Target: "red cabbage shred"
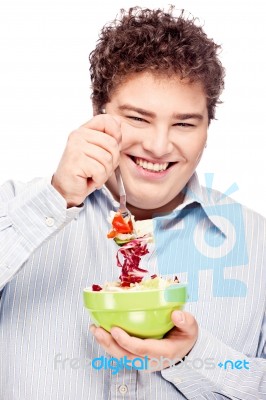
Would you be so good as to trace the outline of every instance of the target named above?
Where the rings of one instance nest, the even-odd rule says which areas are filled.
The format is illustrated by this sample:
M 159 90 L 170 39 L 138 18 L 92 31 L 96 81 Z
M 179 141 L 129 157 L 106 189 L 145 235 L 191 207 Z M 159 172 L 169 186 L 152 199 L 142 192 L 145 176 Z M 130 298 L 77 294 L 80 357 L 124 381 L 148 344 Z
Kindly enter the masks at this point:
M 131 283 L 140 283 L 145 275 L 148 271 L 139 267 L 140 261 L 141 261 L 141 257 L 149 252 L 147 248 L 147 244 L 145 238 L 146 237 L 135 239 L 125 244 L 118 250 L 116 258 L 117 258 L 117 263 L 118 267 L 121 267 L 121 274 L 119 277 L 122 287 L 129 287 Z M 123 258 L 123 262 L 120 261 L 121 254 Z

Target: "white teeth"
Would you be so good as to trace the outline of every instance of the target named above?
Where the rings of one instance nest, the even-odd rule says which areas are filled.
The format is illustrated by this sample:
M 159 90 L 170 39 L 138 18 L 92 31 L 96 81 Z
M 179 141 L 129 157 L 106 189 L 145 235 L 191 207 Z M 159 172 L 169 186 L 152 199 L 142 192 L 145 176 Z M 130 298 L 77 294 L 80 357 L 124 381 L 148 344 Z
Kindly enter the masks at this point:
M 167 166 L 168 168 L 169 163 L 162 163 L 164 164 L 154 163 L 148 162 L 140 158 L 135 158 L 135 160 L 136 164 L 140 166 L 145 169 L 155 171 L 161 171 L 166 170 Z

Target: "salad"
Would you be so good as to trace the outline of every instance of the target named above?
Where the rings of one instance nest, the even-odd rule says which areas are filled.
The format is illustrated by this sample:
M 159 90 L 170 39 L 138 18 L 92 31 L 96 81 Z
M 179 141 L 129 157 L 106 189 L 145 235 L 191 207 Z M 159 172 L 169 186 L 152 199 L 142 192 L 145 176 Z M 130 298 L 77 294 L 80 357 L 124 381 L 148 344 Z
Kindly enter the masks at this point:
M 134 216 L 124 218 L 120 212 L 111 211 L 108 220 L 111 225 L 111 229 L 107 235 L 108 239 L 113 239 L 118 246 L 117 254 L 116 256 L 117 266 L 122 269 L 119 277 L 119 281 L 107 283 L 102 286 L 95 284 L 92 285 L 92 291 L 102 291 L 100 290 L 110 291 L 133 290 L 162 289 L 174 283 L 179 283 L 178 277 L 165 279 L 159 277 L 155 274 L 147 278 L 148 271 L 146 269 L 140 268 L 141 257 L 149 253 L 148 244 L 153 241 L 153 225 L 152 220 L 135 221 Z

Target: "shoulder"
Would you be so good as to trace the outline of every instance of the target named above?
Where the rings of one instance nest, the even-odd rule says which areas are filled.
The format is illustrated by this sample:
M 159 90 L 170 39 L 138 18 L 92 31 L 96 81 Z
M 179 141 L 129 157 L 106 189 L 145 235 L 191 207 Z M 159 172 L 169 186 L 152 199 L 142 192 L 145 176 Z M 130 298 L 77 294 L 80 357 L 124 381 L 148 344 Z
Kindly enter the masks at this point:
M 19 194 L 25 191 L 30 190 L 34 187 L 36 187 L 45 186 L 50 184 L 50 178 L 45 178 L 37 177 L 28 182 L 23 182 L 10 179 L 3 183 L 0 187 L 0 201 L 5 202 L 10 200 Z
M 203 207 L 215 207 L 217 210 L 220 209 L 226 213 L 232 218 L 236 219 L 238 215 L 242 215 L 245 225 L 254 226 L 259 226 L 262 228 L 266 229 L 266 218 L 262 215 L 254 210 L 239 202 L 226 194 L 214 189 L 210 189 L 203 186 L 201 186 L 202 192 L 203 204 L 202 202 Z

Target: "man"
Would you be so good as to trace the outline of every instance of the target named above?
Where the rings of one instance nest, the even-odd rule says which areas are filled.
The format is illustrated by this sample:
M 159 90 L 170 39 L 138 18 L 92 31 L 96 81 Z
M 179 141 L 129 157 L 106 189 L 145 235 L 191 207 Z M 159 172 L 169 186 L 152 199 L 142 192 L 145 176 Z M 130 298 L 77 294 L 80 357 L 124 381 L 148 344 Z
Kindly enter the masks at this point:
M 265 395 L 265 290 L 266 284 L 264 243 L 266 228 L 265 219 L 245 208 L 241 209 L 230 199 L 200 187 L 195 172 L 206 145 L 208 126 L 215 115 L 215 108 L 223 87 L 224 71 L 217 57 L 218 47 L 192 19 L 187 19 L 184 14 L 174 18 L 174 11 L 146 10 L 135 8 L 121 14 L 121 19 L 103 28 L 97 47 L 90 55 L 94 117 L 70 135 L 64 153 L 52 179 L 37 179 L 26 185 L 8 182 L 1 188 L 0 219 L 1 248 L 0 281 L 2 290 L 0 335 L 1 341 L 1 398 L 7 400 L 30 399 L 104 399 L 108 398 L 161 399 L 263 399 Z M 117 327 L 109 333 L 92 325 L 90 335 L 87 330 L 88 317 L 81 303 L 82 288 L 94 283 L 117 280 L 118 272 L 115 263 L 116 246 L 105 239 L 109 227 L 106 218 L 110 211 L 118 208 L 118 193 L 114 171 L 119 163 L 126 189 L 129 210 L 140 220 L 163 216 L 177 228 L 167 233 L 176 246 L 186 245 L 176 255 L 166 242 L 168 261 L 162 260 L 158 246 L 144 259 L 145 267 L 152 273 L 186 272 L 191 286 L 190 298 L 185 311 L 171 314 L 175 327 L 161 340 L 143 340 L 129 336 Z M 129 357 L 167 358 L 182 360 L 172 367 L 164 363 L 150 373 L 125 368 L 116 375 L 109 369 L 95 369 L 91 360 L 109 355 L 119 359 L 125 355 Z M 207 252 L 203 266 L 199 268 L 201 258 L 187 259 L 187 255 L 195 251 L 191 234 L 201 253 Z M 233 243 L 228 227 L 233 224 L 238 234 Z M 211 243 L 222 252 L 211 257 Z M 200 274 L 208 269 L 214 276 Z M 187 260 L 187 270 L 182 271 Z

